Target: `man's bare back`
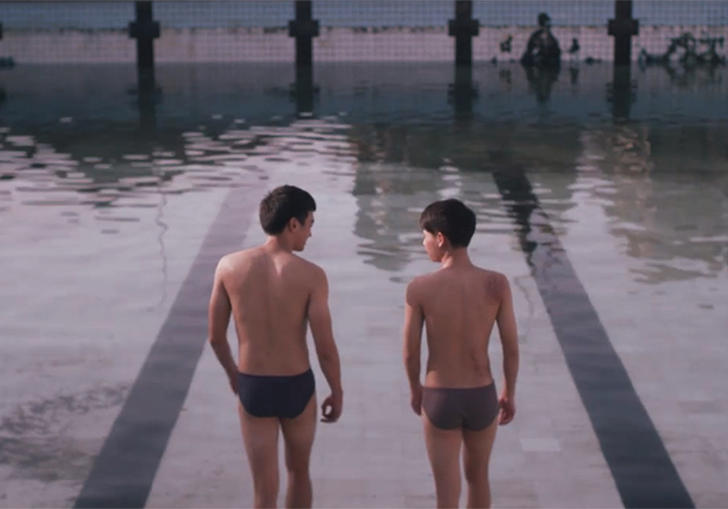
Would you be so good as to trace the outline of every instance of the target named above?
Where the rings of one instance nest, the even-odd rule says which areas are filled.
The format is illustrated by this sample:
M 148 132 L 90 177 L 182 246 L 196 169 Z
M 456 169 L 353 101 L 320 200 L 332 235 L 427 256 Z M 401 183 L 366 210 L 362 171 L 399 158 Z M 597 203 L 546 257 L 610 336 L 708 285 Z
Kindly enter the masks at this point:
M 266 245 L 226 255 L 220 262 L 221 278 L 229 296 L 239 344 L 238 368 L 241 372 L 260 375 L 292 375 L 301 373 L 309 368 L 309 362 L 306 336 L 308 304 L 312 294 L 325 283 L 324 271 L 314 264 L 286 251 L 276 251 Z
M 424 247 L 430 259 L 442 265 L 436 272 L 415 278 L 408 286 L 406 291 L 403 355 L 411 392 L 411 405 L 414 412 L 422 417 L 426 445 L 435 480 L 438 507 L 456 507 L 460 497 L 460 452 L 462 446 L 465 475 L 468 484 L 468 507 L 490 507 L 488 464 L 498 424 L 508 424 L 515 414 L 515 383 L 518 366 L 518 351 L 516 325 L 508 281 L 504 275 L 477 267 L 470 260 L 467 247 L 475 231 L 476 215 L 459 200 L 449 199 L 429 204 L 420 216 Z M 489 339 L 494 323 L 498 325 L 504 356 L 504 384 L 499 398 L 496 392 L 488 356 Z M 419 378 L 422 327 L 426 328 L 428 356 L 424 386 Z
M 422 308 L 427 336 L 428 356 L 426 368 L 425 385 L 432 387 L 479 387 L 493 382 L 488 355 L 489 338 L 508 282 L 502 274 L 471 265 L 463 267 L 450 267 L 416 278 L 412 285 L 412 297 Z
M 286 506 L 310 507 L 312 503 L 312 488 L 309 470 L 310 455 L 316 427 L 316 402 L 315 379 L 309 364 L 306 329 L 310 325 L 320 366 L 332 392 L 321 405 L 324 422 L 335 422 L 341 413 L 343 401 L 338 351 L 334 341 L 328 304 L 328 284 L 324 270 L 292 253 L 304 249 L 314 222 L 315 201 L 305 190 L 292 186 L 282 186 L 275 189 L 260 202 L 261 227 L 269 235 L 264 245 L 224 256 L 218 264 L 209 305 L 209 341 L 228 378 L 230 389 L 239 396 L 238 409 L 244 443 L 252 473 L 256 507 L 276 506 L 278 487 L 278 439 L 280 431 L 284 439 L 288 477 Z M 238 360 L 233 358 L 226 334 L 231 315 L 234 320 L 238 341 Z

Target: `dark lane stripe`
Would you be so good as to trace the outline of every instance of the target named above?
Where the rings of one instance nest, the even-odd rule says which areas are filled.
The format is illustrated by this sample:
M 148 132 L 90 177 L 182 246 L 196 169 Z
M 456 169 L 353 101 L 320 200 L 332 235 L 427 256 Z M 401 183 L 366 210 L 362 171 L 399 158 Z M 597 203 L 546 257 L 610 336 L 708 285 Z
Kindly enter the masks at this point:
M 157 469 L 186 396 L 207 335 L 207 306 L 216 263 L 223 254 L 240 248 L 252 213 L 257 206 L 258 197 L 253 199 L 251 189 L 235 188 L 228 194 L 217 217 L 211 226 L 169 313 L 113 426 L 75 503 L 75 507 L 143 507 L 149 494 Z
M 495 173 L 494 178 L 510 215 L 517 223 L 520 242 L 548 312 L 568 366 L 615 481 L 625 507 L 694 507 L 693 502 L 677 472 L 652 421 L 635 391 L 627 372 L 609 339 L 557 236 L 548 221 L 548 217 L 541 208 L 523 171 L 517 170 L 511 173 Z

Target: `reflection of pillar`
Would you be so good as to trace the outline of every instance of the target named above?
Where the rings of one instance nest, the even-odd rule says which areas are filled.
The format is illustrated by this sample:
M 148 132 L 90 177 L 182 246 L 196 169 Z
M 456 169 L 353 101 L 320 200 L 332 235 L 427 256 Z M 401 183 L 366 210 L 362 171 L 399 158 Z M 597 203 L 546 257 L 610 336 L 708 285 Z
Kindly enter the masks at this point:
M 4 88 L 0 86 L 0 104 L 5 101 L 6 95 Z M 0 41 L 3 37 L 3 26 L 1 22 L 0 25 Z M 5 63 L 3 58 L 1 61 L 0 59 L 0 67 L 3 67 Z
M 292 90 L 292 94 L 296 102 L 296 110 L 298 115 L 313 113 L 313 108 L 315 89 L 313 82 L 313 69 L 309 66 L 296 66 L 296 80 Z
M 158 22 L 153 21 L 151 1 L 135 1 L 136 21 L 129 23 L 128 31 L 131 38 L 137 39 L 137 68 L 140 70 L 154 69 L 154 54 L 153 39 L 160 37 L 160 26 Z
M 312 38 L 319 36 L 319 25 L 318 21 L 312 19 L 312 4 L 311 0 L 297 0 L 295 3 L 295 20 L 289 22 L 289 37 L 295 37 L 296 55 L 296 66 L 312 66 Z
M 608 90 L 608 99 L 612 104 L 612 114 L 615 119 L 628 119 L 630 115 L 631 104 L 634 100 L 633 93 L 633 85 L 631 79 L 631 69 L 629 65 L 627 66 L 615 67 L 613 71 L 613 81 Z
M 8 57 L 0 57 L 0 68 L 10 67 L 14 67 L 14 62 L 12 57 L 10 56 L 6 56 Z M 3 38 L 3 25 L 4 24 L 0 23 L 0 40 L 4 39 Z
M 473 103 L 477 96 L 477 91 L 473 85 L 472 76 L 472 66 L 456 66 L 455 71 L 455 81 L 450 87 L 449 93 L 450 97 L 450 102 L 454 105 L 455 117 L 458 119 L 468 118 L 472 115 Z
M 138 70 L 138 100 L 140 127 L 143 131 L 152 131 L 156 129 L 156 103 L 161 92 L 156 85 L 153 69 Z
M 615 19 L 610 19 L 608 23 L 608 34 L 614 37 L 614 65 L 628 65 L 631 60 L 631 37 L 638 34 L 639 25 L 638 20 L 632 19 L 632 0 L 615 0 Z
M 472 66 L 472 37 L 477 36 L 479 32 L 479 25 L 478 20 L 472 19 L 472 0 L 455 0 L 455 20 L 449 20 L 448 27 L 448 34 L 455 37 L 455 60 L 456 66 Z

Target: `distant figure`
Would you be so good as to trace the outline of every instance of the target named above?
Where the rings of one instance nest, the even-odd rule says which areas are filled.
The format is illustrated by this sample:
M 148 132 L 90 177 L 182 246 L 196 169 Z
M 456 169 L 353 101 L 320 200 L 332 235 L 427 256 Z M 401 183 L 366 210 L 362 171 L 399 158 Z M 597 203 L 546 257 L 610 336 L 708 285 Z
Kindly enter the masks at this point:
M 570 47 L 567 51 L 573 58 L 577 55 L 580 50 L 580 46 L 577 38 L 572 38 L 572 43 Z
M 477 267 L 469 259 L 467 247 L 475 230 L 475 214 L 458 200 L 449 199 L 429 204 L 420 216 L 424 247 L 431 260 L 442 264 L 439 270 L 416 278 L 408 285 L 406 293 L 403 355 L 411 392 L 411 406 L 415 413 L 422 416 L 426 446 L 434 475 L 438 507 L 458 507 L 460 492 L 460 448 L 464 445 L 464 467 L 468 488 L 468 507 L 490 507 L 488 465 L 498 423 L 505 425 L 513 419 L 515 412 L 515 389 L 518 366 L 518 348 L 516 324 L 508 279 L 502 274 Z M 498 398 L 488 356 L 488 342 L 495 322 L 499 329 L 503 352 L 504 383 Z M 420 359 L 422 326 L 426 327 L 428 355 L 424 387 L 420 379 Z
M 579 67 L 578 69 L 578 55 L 580 50 L 580 46 L 577 38 L 572 38 L 572 43 L 570 47 L 567 51 L 570 57 L 569 70 L 570 78 L 570 82 L 573 86 L 578 84 Z
M 557 40 L 550 31 L 550 17 L 545 13 L 540 13 L 538 17 L 538 23 L 540 28 L 531 34 L 528 41 L 526 49 L 521 58 L 521 64 L 528 67 L 532 66 L 541 67 L 556 67 L 560 66 L 560 59 L 561 51 Z
M 209 341 L 227 375 L 230 387 L 239 397 L 239 413 L 243 439 L 253 477 L 256 507 L 273 507 L 277 504 L 278 482 L 278 434 L 282 430 L 288 476 L 286 507 L 311 507 L 312 497 L 309 462 L 316 424 L 316 402 L 314 377 L 310 368 L 305 328 L 310 324 L 320 365 L 332 391 L 322 404 L 323 422 L 335 422 L 341 414 L 343 395 L 338 352 L 334 341 L 328 305 L 328 285 L 324 270 L 292 253 L 304 249 L 314 221 L 315 201 L 308 192 L 293 186 L 281 186 L 269 193 L 260 203 L 260 222 L 268 237 L 263 245 L 223 256 L 217 267 L 209 307 Z M 226 334 L 231 313 L 234 319 L 238 340 L 238 363 L 234 362 Z
M 512 41 L 513 37 L 509 34 L 507 38 L 499 43 L 500 49 L 501 52 L 510 53 L 512 48 Z

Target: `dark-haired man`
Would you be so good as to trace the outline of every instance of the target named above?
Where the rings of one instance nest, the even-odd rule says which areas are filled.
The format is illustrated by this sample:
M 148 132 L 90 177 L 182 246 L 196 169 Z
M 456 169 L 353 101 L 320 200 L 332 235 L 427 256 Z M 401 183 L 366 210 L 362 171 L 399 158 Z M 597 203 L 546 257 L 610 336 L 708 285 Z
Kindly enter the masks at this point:
M 242 434 L 254 482 L 255 507 L 272 507 L 276 505 L 278 489 L 278 434 L 280 428 L 284 439 L 288 483 L 286 507 L 311 507 L 312 490 L 309 472 L 309 459 L 315 431 L 316 413 L 314 378 L 310 369 L 305 326 L 310 324 L 320 365 L 332 392 L 322 403 L 323 422 L 335 422 L 341 414 L 343 397 L 338 353 L 333 337 L 328 302 L 328 285 L 324 270 L 292 253 L 303 250 L 311 233 L 316 205 L 311 195 L 300 188 L 287 185 L 275 188 L 260 203 L 260 222 L 268 237 L 265 243 L 257 247 L 229 254 L 223 257 L 217 266 L 209 308 L 209 340 L 228 377 L 231 389 L 240 397 L 239 410 Z M 238 363 L 234 361 L 225 332 L 232 312 L 238 338 Z
M 488 464 L 498 424 L 509 424 L 515 413 L 515 387 L 518 364 L 517 332 L 509 283 L 504 275 L 475 266 L 469 258 L 467 248 L 475 230 L 476 215 L 459 200 L 449 199 L 429 204 L 421 214 L 420 223 L 424 236 L 423 245 L 431 260 L 441 263 L 441 268 L 435 272 L 415 278 L 408 286 L 406 292 L 403 354 L 411 391 L 411 404 L 415 414 L 422 415 L 426 445 L 435 480 L 438 507 L 458 507 L 460 494 L 460 449 L 464 446 L 463 464 L 468 485 L 468 507 L 490 507 Z M 488 356 L 489 337 L 494 323 L 498 324 L 503 350 L 504 383 L 499 398 L 496 393 Z M 424 387 L 420 380 L 420 349 L 423 323 L 426 327 L 428 354 Z

